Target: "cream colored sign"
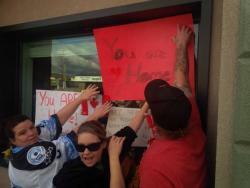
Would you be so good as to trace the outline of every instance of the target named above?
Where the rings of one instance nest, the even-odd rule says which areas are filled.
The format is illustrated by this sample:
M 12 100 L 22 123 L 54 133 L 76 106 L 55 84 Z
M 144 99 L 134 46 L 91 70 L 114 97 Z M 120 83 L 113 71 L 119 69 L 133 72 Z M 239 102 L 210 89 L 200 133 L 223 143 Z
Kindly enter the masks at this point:
M 137 108 L 129 108 L 113 107 L 109 115 L 107 126 L 106 129 L 108 137 L 109 136 L 114 134 L 122 128 L 129 125 L 129 124 L 131 120 L 139 109 Z M 151 138 L 152 133 L 145 120 L 144 121 L 142 125 L 137 133 L 138 136 L 136 140 L 134 141 L 133 146 L 144 147 L 146 147 L 149 139 Z

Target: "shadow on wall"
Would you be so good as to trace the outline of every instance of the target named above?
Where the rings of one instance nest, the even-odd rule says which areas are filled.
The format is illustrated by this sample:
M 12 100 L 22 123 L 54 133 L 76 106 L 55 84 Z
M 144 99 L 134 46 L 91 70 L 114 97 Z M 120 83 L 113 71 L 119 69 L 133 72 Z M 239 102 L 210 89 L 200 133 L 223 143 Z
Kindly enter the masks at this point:
M 3 188 L 9 188 L 10 186 L 10 184 L 8 174 L 8 169 L 3 167 L 0 167 L 0 179 L 1 179 L 0 183 L 0 187 Z

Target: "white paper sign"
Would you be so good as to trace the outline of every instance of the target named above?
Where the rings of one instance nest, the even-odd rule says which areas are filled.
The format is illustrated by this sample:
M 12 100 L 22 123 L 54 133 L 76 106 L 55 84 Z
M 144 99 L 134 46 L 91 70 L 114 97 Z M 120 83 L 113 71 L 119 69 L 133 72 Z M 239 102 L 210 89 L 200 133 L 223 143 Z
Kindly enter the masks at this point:
M 52 115 L 58 112 L 62 107 L 71 102 L 79 95 L 79 92 L 56 91 L 51 90 L 36 90 L 36 104 L 35 123 L 38 124 L 41 120 L 45 120 L 47 119 Z M 74 127 L 85 121 L 85 119 L 88 117 L 81 114 L 82 113 L 81 104 L 76 111 L 63 126 L 63 133 L 67 133 L 71 131 Z M 88 112 L 89 114 L 93 113 L 94 109 L 88 101 Z M 99 106 L 101 103 L 101 96 L 98 96 L 97 99 Z
M 109 136 L 114 134 L 122 128 L 129 125 L 130 122 L 135 115 L 136 113 L 139 109 L 137 108 L 129 108 L 113 107 L 110 113 L 109 114 L 107 126 L 106 129 L 108 137 Z M 137 138 L 132 145 L 135 146 L 142 147 L 146 147 L 148 143 L 148 140 L 151 138 L 152 134 L 152 133 L 145 120 L 144 121 L 139 130 L 137 133 L 138 137 Z
M 36 105 L 35 124 L 38 124 L 40 121 L 48 119 L 52 115 L 58 112 L 62 107 L 71 102 L 79 95 L 79 92 L 56 91 L 52 90 L 36 90 Z M 135 114 L 139 109 L 135 108 L 129 108 L 113 107 L 109 114 L 108 121 L 106 129 L 107 133 L 107 136 L 113 135 L 122 128 L 128 125 Z M 63 133 L 67 133 L 71 131 L 74 127 L 80 124 L 86 120 L 87 116 L 80 114 L 82 113 L 81 104 L 76 111 L 63 126 Z M 138 136 L 136 140 L 134 141 L 133 146 L 146 147 L 149 140 L 152 134 L 145 120 L 137 133 Z M 88 100 L 88 112 L 89 114 L 93 113 L 94 109 Z M 101 94 L 97 98 L 98 105 L 102 105 L 101 98 Z

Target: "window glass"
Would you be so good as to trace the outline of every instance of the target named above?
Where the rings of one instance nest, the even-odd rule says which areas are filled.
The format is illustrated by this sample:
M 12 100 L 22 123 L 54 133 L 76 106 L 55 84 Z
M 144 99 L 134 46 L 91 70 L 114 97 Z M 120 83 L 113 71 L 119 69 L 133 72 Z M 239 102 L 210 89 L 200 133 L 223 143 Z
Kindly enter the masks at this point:
M 44 89 L 59 90 L 78 91 L 88 83 L 90 82 L 100 85 L 101 81 L 100 67 L 98 61 L 96 48 L 94 38 L 93 36 L 87 36 L 83 37 L 77 37 L 73 38 L 57 39 L 42 41 L 27 43 L 28 58 L 26 58 L 26 62 L 30 63 L 30 59 L 35 67 L 40 61 L 41 67 L 46 64 L 49 64 L 50 68 L 50 84 L 49 88 L 42 88 L 37 85 L 38 87 L 33 89 Z M 33 71 L 39 71 L 37 72 L 33 72 L 33 76 L 40 73 L 41 75 L 41 71 L 48 71 L 40 68 L 36 69 L 33 68 Z
M 96 48 L 94 38 L 93 36 L 88 36 L 86 37 L 70 38 L 64 39 L 60 39 L 52 40 L 51 65 L 51 89 L 64 90 L 77 90 L 80 88 L 84 87 L 85 83 L 92 82 L 101 83 L 100 68 L 98 61 Z
M 35 108 L 35 94 L 36 89 L 49 90 L 81 91 L 89 84 L 94 83 L 99 86 L 99 87 L 102 92 L 102 82 L 97 54 L 94 37 L 92 36 L 80 36 L 82 37 L 77 37 L 58 39 L 34 41 L 30 42 L 24 42 L 22 46 L 22 106 L 21 104 L 22 113 L 34 118 Z
M 28 115 L 32 115 L 32 105 L 34 110 L 35 99 L 35 89 L 55 90 L 76 91 L 80 91 L 86 87 L 89 84 L 93 83 L 99 86 L 102 93 L 102 81 L 95 42 L 94 36 L 90 36 L 85 36 L 68 38 L 45 40 L 29 42 L 23 43 L 22 59 L 22 94 L 23 98 L 22 107 L 22 112 Z M 195 38 L 195 57 L 197 57 L 197 53 L 199 24 L 194 24 Z M 116 103 L 120 106 L 138 107 L 135 101 L 120 101 Z

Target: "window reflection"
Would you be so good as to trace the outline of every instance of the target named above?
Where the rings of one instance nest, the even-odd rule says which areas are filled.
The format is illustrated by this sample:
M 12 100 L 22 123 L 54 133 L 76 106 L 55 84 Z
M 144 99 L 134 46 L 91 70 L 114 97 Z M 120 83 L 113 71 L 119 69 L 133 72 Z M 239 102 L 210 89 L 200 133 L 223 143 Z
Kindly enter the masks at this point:
M 96 48 L 94 38 L 93 36 L 88 36 L 84 37 L 59 39 L 52 40 L 52 44 L 51 63 L 52 63 L 51 70 L 51 89 L 62 90 L 79 90 L 79 88 L 83 88 L 87 83 L 92 82 L 97 82 L 100 86 L 101 80 L 100 67 L 98 61 Z
M 96 48 L 95 41 L 93 36 L 81 36 L 83 37 L 78 37 L 58 39 L 40 41 L 32 42 L 25 43 L 24 48 L 24 55 L 23 64 L 27 71 L 28 70 L 33 67 L 33 73 L 26 74 L 27 79 L 33 80 L 33 94 L 36 89 L 62 90 L 73 91 L 79 91 L 84 88 L 90 83 L 96 83 L 102 90 L 102 82 Z M 48 75 L 49 77 L 45 79 Z

